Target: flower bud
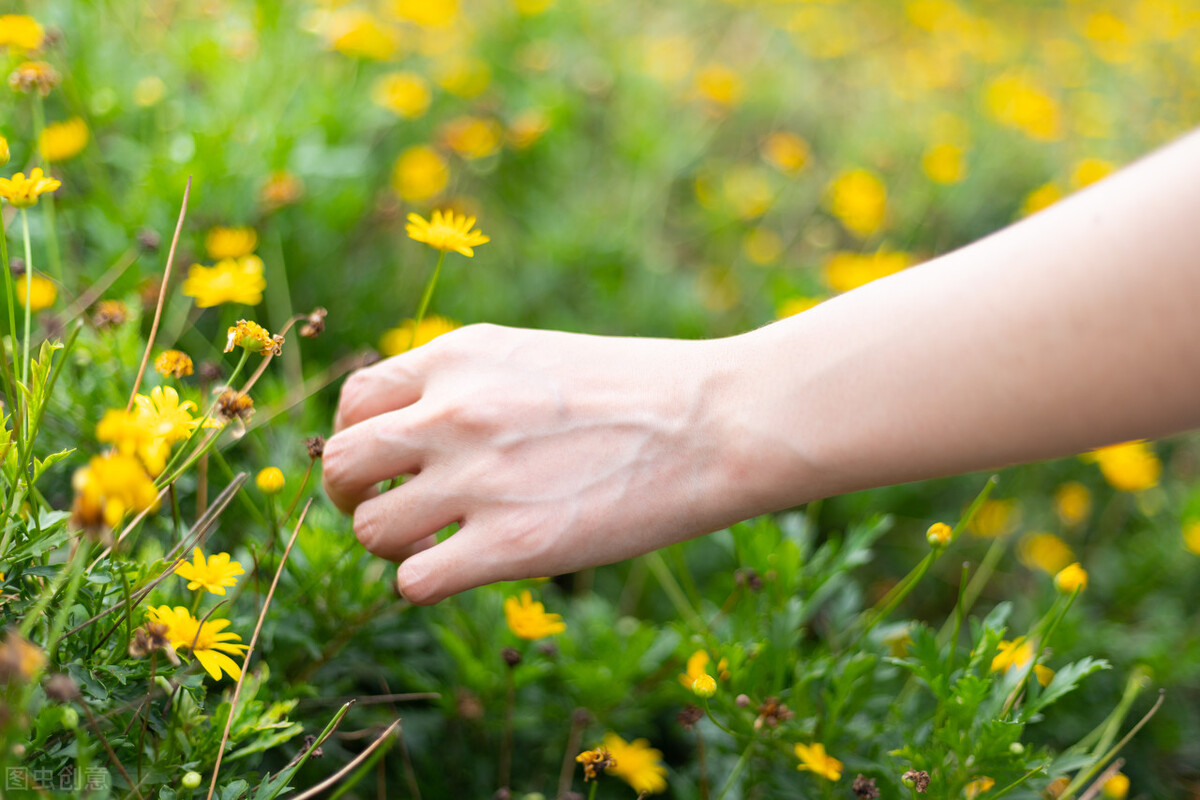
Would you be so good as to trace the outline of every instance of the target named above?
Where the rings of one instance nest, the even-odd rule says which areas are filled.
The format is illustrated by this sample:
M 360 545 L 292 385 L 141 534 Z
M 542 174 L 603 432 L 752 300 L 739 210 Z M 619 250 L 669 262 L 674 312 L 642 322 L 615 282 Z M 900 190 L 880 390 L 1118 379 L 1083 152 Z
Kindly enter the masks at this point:
M 709 698 L 715 695 L 717 687 L 715 679 L 706 673 L 696 678 L 693 682 L 692 687 L 693 693 L 702 698 Z
M 10 159 L 10 151 L 9 144 L 6 138 L 0 135 L 0 166 L 6 165 Z
M 260 471 L 256 478 L 256 483 L 258 487 L 264 494 L 273 495 L 282 491 L 285 482 L 285 478 L 281 470 L 276 467 L 267 467 Z
M 951 542 L 953 535 L 953 531 L 950 526 L 942 522 L 936 522 L 928 528 L 926 536 L 928 544 L 932 547 L 945 547 Z
M 1054 581 L 1057 590 L 1064 594 L 1072 594 L 1086 589 L 1088 584 L 1088 574 L 1079 563 L 1075 562 L 1069 565 L 1056 574 Z
M 187 789 L 195 789 L 199 787 L 202 781 L 202 777 L 201 774 L 195 771 L 190 771 L 185 774 L 181 780 L 181 785 Z

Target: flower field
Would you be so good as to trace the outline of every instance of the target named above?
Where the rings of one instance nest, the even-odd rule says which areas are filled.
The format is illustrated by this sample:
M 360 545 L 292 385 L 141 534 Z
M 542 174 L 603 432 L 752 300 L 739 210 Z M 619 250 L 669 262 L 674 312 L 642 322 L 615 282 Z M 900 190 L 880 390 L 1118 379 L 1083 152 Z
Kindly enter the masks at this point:
M 1055 461 L 824 499 L 608 567 L 478 588 L 422 608 L 397 595 L 394 566 L 367 553 L 321 487 L 322 453 L 345 376 L 476 322 L 617 335 L 715 339 L 763 325 L 971 242 L 1049 206 L 1200 125 L 1199 0 L 263 0 L 38 1 L 0 7 L 0 261 L 0 392 L 0 798 L 423 798 L 1075 798 L 1200 797 L 1200 440 L 1134 441 Z

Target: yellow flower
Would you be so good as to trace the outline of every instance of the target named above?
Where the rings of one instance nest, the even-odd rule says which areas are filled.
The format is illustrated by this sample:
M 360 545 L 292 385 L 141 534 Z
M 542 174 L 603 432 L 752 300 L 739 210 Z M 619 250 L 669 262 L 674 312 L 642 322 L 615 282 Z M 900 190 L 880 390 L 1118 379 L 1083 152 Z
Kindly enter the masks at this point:
M 1007 672 L 1014 668 L 1021 669 L 1028 665 L 1034 655 L 1034 644 L 1025 637 L 1019 637 L 1014 640 L 1004 640 L 999 643 L 998 650 L 991 663 L 991 672 Z
M 261 188 L 259 197 L 260 201 L 267 209 L 272 210 L 297 202 L 303 195 L 304 187 L 300 178 L 285 171 L 278 171 L 271 174 Z
M 1088 574 L 1079 563 L 1075 562 L 1064 568 L 1055 575 L 1054 582 L 1056 587 L 1061 593 L 1070 594 L 1085 590 L 1088 584 Z
M 150 475 L 159 475 L 165 467 L 170 454 L 170 444 L 154 435 L 149 426 L 145 424 L 138 413 L 121 409 L 112 409 L 107 411 L 96 426 L 95 434 L 98 441 L 114 444 L 119 452 L 125 455 L 138 458 Z
M 185 607 L 171 608 L 165 605 L 147 610 L 151 621 L 168 626 L 166 635 L 172 647 L 188 649 L 197 659 L 214 680 L 220 680 L 223 671 L 233 679 L 240 679 L 241 667 L 227 654 L 241 655 L 248 649 L 246 645 L 237 644 L 242 638 L 233 632 L 220 632 L 229 624 L 229 620 L 219 619 L 202 622 L 194 618 Z
M 0 16 L 0 47 L 7 47 L 17 50 L 31 51 L 39 49 L 45 41 L 45 30 L 35 19 L 26 15 L 7 14 Z
M 505 600 L 504 609 L 508 627 L 516 636 L 530 641 L 565 632 L 566 627 L 560 615 L 546 612 L 542 603 L 533 601 L 530 593 L 527 589 L 521 593 L 520 598 L 510 596 Z
M 228 328 L 226 345 L 223 352 L 232 352 L 235 347 L 242 347 L 249 351 L 263 356 L 279 354 L 282 338 L 272 336 L 269 331 L 254 321 L 240 319 L 235 325 Z
M 1023 215 L 1028 216 L 1036 213 L 1052 205 L 1062 199 L 1063 194 L 1056 184 L 1048 183 L 1036 189 L 1026 196 L 1021 209 Z
M 1049 685 L 1056 673 L 1051 669 L 1040 664 L 1034 665 L 1034 674 L 1038 682 L 1043 688 Z
M 125 324 L 130 319 L 130 312 L 128 306 L 121 300 L 101 300 L 97 305 L 93 317 L 93 323 L 98 329 L 103 330 Z
M 182 378 L 193 374 L 194 366 L 191 358 L 183 352 L 172 348 L 161 353 L 155 360 L 155 370 L 164 377 Z
M 707 676 L 706 667 L 711 658 L 705 650 L 696 650 L 688 659 L 686 665 L 686 670 L 678 676 L 680 683 L 686 688 L 690 690 L 694 688 L 694 685 L 699 678 Z
M 633 788 L 635 792 L 653 794 L 661 793 L 667 789 L 666 769 L 662 762 L 662 752 L 650 746 L 649 740 L 641 738 L 628 742 L 616 734 L 609 731 L 604 738 L 603 747 L 610 752 L 616 763 L 607 768 L 608 773 L 620 778 Z
M 418 202 L 435 197 L 445 189 L 449 179 L 449 171 L 446 162 L 433 148 L 423 145 L 419 145 L 406 149 L 397 160 L 392 171 L 392 186 L 402 199 L 408 202 Z
M 238 259 L 252 254 L 257 246 L 257 234 L 253 228 L 245 227 L 234 228 L 224 227 L 215 227 L 209 230 L 205 238 L 205 247 L 209 257 L 216 261 L 222 261 L 228 259 Z
M 476 97 L 486 91 L 491 82 L 491 70 L 487 62 L 480 59 L 458 55 L 453 55 L 440 59 L 435 76 L 440 87 L 446 91 L 459 97 L 468 98 Z
M 535 108 L 520 112 L 514 117 L 508 127 L 507 140 L 513 147 L 519 150 L 527 149 L 536 143 L 550 127 L 550 121 L 547 115 L 543 110 Z
M 205 267 L 198 264 L 191 267 L 182 286 L 183 295 L 195 298 L 197 307 L 205 308 L 227 303 L 254 305 L 261 303 L 266 284 L 263 274 L 263 263 L 257 256 L 249 255 L 238 259 L 227 259 L 220 261 L 212 267 Z
M 828 755 L 822 743 L 815 743 L 808 745 L 797 743 L 794 748 L 795 754 L 802 761 L 796 768 L 802 771 L 811 771 L 815 774 L 831 781 L 836 781 L 840 779 L 843 768 L 842 762 Z
M 502 137 L 502 128 L 496 121 L 470 116 L 464 116 L 450 121 L 444 125 L 441 131 L 441 142 L 468 160 L 477 160 L 493 155 L 499 150 Z
M 1060 485 L 1054 494 L 1055 510 L 1063 526 L 1074 527 L 1085 521 L 1090 514 L 1092 501 L 1090 491 L 1080 483 L 1072 481 Z
M 911 263 L 911 257 L 907 253 L 881 250 L 873 254 L 860 254 L 849 252 L 837 252 L 827 260 L 823 272 L 824 281 L 836 292 L 846 292 L 878 279 L 906 269 Z
M 827 188 L 827 200 L 830 210 L 842 223 L 846 229 L 861 238 L 866 238 L 880 230 L 884 223 L 887 210 L 887 191 L 879 177 L 863 168 L 842 172 Z
M 1130 786 L 1130 780 L 1125 774 L 1118 772 L 1105 782 L 1103 789 L 1104 796 L 1113 800 L 1124 800 L 1128 793 Z
M 186 439 L 201 425 L 202 419 L 191 416 L 197 407 L 193 401 L 181 401 L 178 392 L 171 386 L 160 386 L 152 389 L 149 396 L 140 394 L 135 396 L 135 407 L 140 423 L 148 429 L 156 437 L 170 444 Z
M 10 179 L 0 178 L 0 197 L 6 199 L 13 207 L 24 208 L 30 207 L 36 204 L 40 195 L 54 192 L 61 186 L 61 182 L 53 178 L 45 177 L 42 168 L 34 168 L 27 177 L 22 173 L 18 172 Z
M 458 0 L 393 0 L 393 12 L 401 18 L 426 27 L 447 27 L 454 22 L 458 14 Z
M 1049 533 L 1031 533 L 1022 537 L 1018 546 L 1018 557 L 1025 566 L 1031 569 L 1039 569 L 1049 574 L 1054 575 L 1074 561 L 1074 555 L 1071 549 L 1061 538 Z
M 431 103 L 431 95 L 428 84 L 420 75 L 409 71 L 398 71 L 383 75 L 375 81 L 371 94 L 374 103 L 406 119 L 418 118 L 425 113 Z
M 708 102 L 720 107 L 729 107 L 737 104 L 741 99 L 744 93 L 743 81 L 735 71 L 724 64 L 712 63 L 701 69 L 695 79 L 695 88 L 697 95 Z
M 969 530 L 974 534 L 986 538 L 993 538 L 1006 535 L 1014 531 L 1018 525 L 1020 516 L 1015 500 L 994 500 L 990 499 L 981 504 L 968 526 Z
M 1062 137 L 1061 113 L 1057 102 L 1030 76 L 1020 72 L 1008 72 L 992 81 L 987 88 L 985 97 L 988 111 L 997 122 L 1021 131 L 1031 138 L 1040 141 L 1053 141 Z
M 282 471 L 277 467 L 272 466 L 262 469 L 256 477 L 256 483 L 260 491 L 265 494 L 272 495 L 281 492 L 284 486 L 285 481 L 285 477 Z
M 798 135 L 785 131 L 777 131 L 772 133 L 764 140 L 761 150 L 763 158 L 770 164 L 786 174 L 793 175 L 803 171 L 811 159 L 811 150 L 808 143 Z
M 30 279 L 31 284 L 29 296 L 29 307 L 32 312 L 40 311 L 53 305 L 57 297 L 57 287 L 51 280 L 39 275 L 33 275 Z M 20 305 L 24 307 L 26 300 L 26 281 L 23 277 L 15 281 L 15 294 Z
M 514 0 L 514 4 L 519 14 L 526 16 L 534 16 L 545 12 L 554 5 L 556 0 Z
M 1157 485 L 1161 474 L 1162 464 L 1147 441 L 1140 440 L 1098 448 L 1083 456 L 1084 460 L 1089 460 L 1097 463 L 1106 481 L 1114 488 L 1122 491 L 1135 492 L 1146 490 Z
M 690 688 L 693 693 L 702 698 L 709 698 L 715 695 L 717 687 L 716 680 L 710 675 L 704 674 L 695 679 L 695 680 Z
M 47 162 L 65 161 L 79 154 L 89 142 L 89 131 L 85 122 L 78 116 L 64 122 L 52 123 L 44 128 L 38 138 L 38 151 Z
M 1078 190 L 1104 179 L 1116 170 L 1116 166 L 1111 162 L 1096 158 L 1086 158 L 1076 164 L 1072 172 L 1071 185 L 1074 189 Z
M 323 20 L 321 31 L 325 38 L 327 47 L 353 57 L 361 57 L 384 61 L 396 55 L 400 47 L 398 32 L 365 10 L 341 9 L 331 14 Z
M 1110 12 L 1100 12 L 1088 17 L 1083 27 L 1083 33 L 1092 43 L 1092 49 L 1101 59 L 1113 63 L 1127 63 L 1133 59 L 1132 45 L 1134 41 L 1132 33 L 1127 23 Z
M 995 784 L 994 779 L 984 776 L 971 781 L 965 788 L 965 793 L 968 800 L 972 800 L 979 795 L 990 790 Z
M 217 553 L 205 559 L 200 547 L 195 547 L 193 554 L 193 562 L 181 561 L 174 573 L 189 581 L 187 589 L 192 590 L 203 589 L 213 594 L 222 596 L 226 594 L 225 587 L 234 587 L 237 583 L 237 576 L 244 574 L 244 569 L 240 563 L 232 560 L 228 553 Z
M 952 540 L 953 534 L 953 530 L 948 524 L 941 522 L 936 522 L 929 527 L 926 534 L 927 542 L 934 547 L 946 547 Z
M 776 318 L 781 319 L 786 318 L 808 310 L 820 304 L 826 298 L 820 297 L 812 297 L 799 296 L 787 298 L 780 303 L 776 311 Z
M 436 315 L 430 315 L 423 318 L 416 332 L 415 341 L 412 334 L 413 320 L 406 320 L 399 326 L 385 332 L 381 338 L 380 345 L 380 350 L 383 355 L 390 357 L 407 351 L 411 343 L 414 348 L 427 343 L 435 338 L 459 327 L 458 323 L 444 317 Z
M 1200 556 L 1200 520 L 1195 520 L 1185 525 L 1182 532 L 1184 545 L 1187 550 L 1196 555 Z
M 8 141 L 5 137 L 0 136 L 0 167 L 6 165 L 10 159 L 10 149 Z
M 949 185 L 961 182 L 966 176 L 965 154 L 963 148 L 951 143 L 942 142 L 931 146 L 924 153 L 922 162 L 925 173 L 930 180 L 936 183 Z
M 406 227 L 408 237 L 442 251 L 455 251 L 467 257 L 473 257 L 473 247 L 489 242 L 490 238 L 484 235 L 478 230 L 470 230 L 475 223 L 475 217 L 467 217 L 449 210 L 443 211 L 434 210 L 428 222 L 415 213 L 408 216 L 409 223 Z
M 72 482 L 76 495 L 73 507 L 73 515 L 78 525 L 86 527 L 95 527 L 102 523 L 115 528 L 127 512 L 139 512 L 157 507 L 157 490 L 140 462 L 131 456 L 117 452 L 93 457 L 88 464 L 75 472 Z

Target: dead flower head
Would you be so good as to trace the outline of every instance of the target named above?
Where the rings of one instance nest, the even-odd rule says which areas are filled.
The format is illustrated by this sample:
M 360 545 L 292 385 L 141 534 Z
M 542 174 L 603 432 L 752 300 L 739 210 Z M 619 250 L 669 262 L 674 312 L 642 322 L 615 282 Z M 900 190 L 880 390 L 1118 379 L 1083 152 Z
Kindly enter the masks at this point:
M 246 421 L 252 416 L 254 409 L 253 401 L 248 394 L 231 389 L 226 389 L 219 397 L 217 401 L 217 413 L 222 420 L 229 422 L 237 420 Z
M 765 727 L 772 729 L 793 717 L 794 713 L 786 705 L 779 702 L 778 698 L 770 696 L 758 707 L 758 716 L 753 724 L 756 731 Z
M 860 800 L 875 800 L 881 796 L 874 779 L 868 778 L 861 774 L 858 774 L 853 783 L 852 790 L 856 798 L 860 798 Z
M 704 710 L 697 706 L 689 703 L 684 709 L 677 714 L 677 720 L 682 727 L 687 730 L 692 730 L 694 726 L 705 714 Z
M 606 748 L 601 746 L 594 749 L 585 751 L 577 755 L 576 761 L 583 765 L 585 782 L 596 779 L 617 764 L 616 760 Z
M 129 645 L 129 655 L 133 658 L 138 659 L 147 658 L 153 651 L 161 650 L 166 653 L 169 661 L 176 666 L 180 663 L 174 647 L 171 646 L 169 636 L 169 627 L 164 623 L 152 621 L 134 631 L 134 636 Z
M 902 782 L 907 786 L 914 789 L 918 793 L 925 793 L 930 783 L 930 775 L 924 770 L 919 771 L 910 769 L 902 775 Z
M 102 300 L 97 305 L 92 318 L 93 323 L 98 330 L 105 330 L 123 325 L 129 318 L 129 310 L 127 305 L 119 300 Z
M 58 72 L 49 63 L 38 61 L 27 61 L 19 65 L 9 76 L 9 85 L 13 90 L 24 93 L 28 93 L 36 90 L 43 96 L 48 96 L 51 90 L 61 82 L 61 78 Z
M 317 338 L 325 329 L 325 319 L 328 313 L 326 309 L 322 307 L 316 307 L 305 319 L 299 330 L 299 335 L 304 338 Z
M 316 435 L 305 440 L 305 446 L 310 459 L 316 460 L 323 457 L 325 446 L 325 438 L 319 435 Z

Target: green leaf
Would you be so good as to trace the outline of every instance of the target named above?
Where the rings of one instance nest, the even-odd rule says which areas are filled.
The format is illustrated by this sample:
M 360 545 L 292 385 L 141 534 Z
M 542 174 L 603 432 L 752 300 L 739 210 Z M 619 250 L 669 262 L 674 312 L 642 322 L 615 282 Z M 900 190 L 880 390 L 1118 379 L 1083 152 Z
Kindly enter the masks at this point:
M 1059 669 L 1049 684 L 1039 695 L 1026 705 L 1023 715 L 1026 719 L 1075 689 L 1084 678 L 1096 672 L 1109 669 L 1110 665 L 1107 661 L 1088 657 Z

